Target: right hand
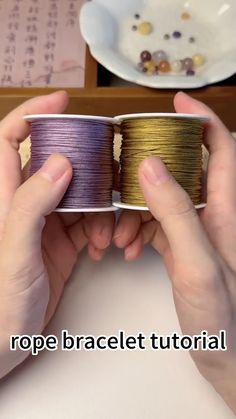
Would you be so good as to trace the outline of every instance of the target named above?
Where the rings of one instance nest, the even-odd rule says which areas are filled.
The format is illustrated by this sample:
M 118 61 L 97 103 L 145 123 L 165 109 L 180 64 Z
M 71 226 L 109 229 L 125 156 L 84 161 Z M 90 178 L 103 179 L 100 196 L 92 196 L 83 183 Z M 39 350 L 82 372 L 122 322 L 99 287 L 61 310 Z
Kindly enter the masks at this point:
M 207 115 L 211 118 L 206 128 L 205 144 L 210 153 L 207 184 L 207 204 L 205 209 L 197 213 L 188 195 L 173 178 L 159 158 L 151 157 L 142 162 L 139 172 L 139 178 L 144 196 L 151 213 L 123 212 L 114 235 L 116 245 L 125 248 L 126 259 L 130 260 L 136 258 L 142 249 L 143 243 L 150 243 L 162 256 L 171 279 L 175 304 L 182 331 L 186 335 L 199 335 L 205 329 L 212 335 L 218 335 L 221 329 L 226 330 L 228 350 L 224 352 L 198 351 L 191 354 L 200 372 L 217 390 L 236 413 L 236 187 L 236 144 L 232 136 L 219 119 L 208 107 L 180 92 L 175 99 L 176 112 Z

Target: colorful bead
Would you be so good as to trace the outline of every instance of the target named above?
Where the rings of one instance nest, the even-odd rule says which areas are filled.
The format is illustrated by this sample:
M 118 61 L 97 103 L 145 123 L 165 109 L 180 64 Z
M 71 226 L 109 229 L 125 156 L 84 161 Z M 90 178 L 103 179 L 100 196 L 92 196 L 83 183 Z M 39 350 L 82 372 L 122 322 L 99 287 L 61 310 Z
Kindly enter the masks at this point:
M 171 70 L 175 73 L 180 73 L 183 69 L 183 65 L 181 61 L 180 60 L 176 60 L 172 62 L 171 65 Z
M 165 61 L 161 61 L 159 64 L 159 71 L 165 73 L 171 72 L 170 71 L 170 63 L 168 61 L 164 60 Z
M 189 76 L 194 76 L 195 75 L 195 71 L 191 69 L 189 69 L 186 71 L 186 75 Z
M 148 35 L 152 33 L 153 31 L 153 25 L 149 22 L 142 22 L 138 27 L 138 29 L 140 33 L 140 34 L 144 35 Z
M 192 17 L 191 16 L 188 12 L 184 12 L 183 14 L 182 12 L 181 19 L 184 20 L 188 20 Z
M 195 54 L 193 57 L 193 61 L 194 67 L 200 67 L 204 64 L 206 60 L 204 56 L 201 54 Z
M 158 63 L 162 61 L 167 61 L 168 59 L 168 57 L 165 51 L 161 50 L 158 50 L 154 52 L 152 56 L 153 60 L 157 62 L 155 63 Z
M 140 55 L 140 61 L 137 65 L 137 69 L 141 72 L 147 73 L 153 75 L 157 75 L 160 73 L 167 73 L 172 72 L 176 74 L 181 73 L 185 71 L 186 76 L 195 76 L 196 72 L 196 68 L 201 67 L 205 63 L 206 59 L 204 55 L 199 53 L 194 55 L 192 58 L 188 57 L 183 59 L 175 60 L 170 63 L 167 53 L 163 50 L 157 50 L 152 53 L 147 50 L 143 50 Z
M 137 65 L 137 70 L 141 72 L 143 72 L 144 64 L 143 62 L 139 62 Z
M 145 61 L 144 66 L 147 70 L 148 72 L 153 74 L 154 72 L 155 74 L 156 68 L 156 63 L 153 61 L 148 61 L 150 62 L 146 62 Z
M 137 66 L 137 70 L 140 72 L 146 73 L 147 71 L 147 69 L 145 67 L 143 62 L 139 62 Z
M 182 37 L 182 33 L 178 31 L 174 31 L 173 34 L 173 38 L 178 39 L 180 39 Z
M 164 40 L 170 40 L 170 35 L 169 34 L 165 34 L 164 36 Z
M 140 54 L 141 62 L 145 63 L 143 62 L 151 61 L 152 57 L 151 53 L 148 51 L 146 50 L 144 51 Z
M 193 68 L 193 60 L 190 58 L 184 58 L 186 59 L 182 60 L 183 69 L 186 70 L 192 70 Z

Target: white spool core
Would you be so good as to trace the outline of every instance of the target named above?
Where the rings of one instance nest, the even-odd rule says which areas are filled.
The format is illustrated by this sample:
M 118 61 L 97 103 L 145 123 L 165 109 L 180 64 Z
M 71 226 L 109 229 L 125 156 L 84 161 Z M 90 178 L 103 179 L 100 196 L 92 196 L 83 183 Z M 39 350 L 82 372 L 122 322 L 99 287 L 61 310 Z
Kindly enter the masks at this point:
M 74 209 L 62 208 L 58 208 L 53 212 L 62 213 L 99 213 L 114 212 L 118 210 L 118 208 L 114 206 L 110 206 L 112 207 L 100 208 L 92 208 Z
M 148 207 L 144 206 L 131 205 L 125 204 L 121 202 L 114 202 L 113 204 L 116 208 L 121 209 L 131 210 L 140 211 L 150 211 Z M 200 204 L 195 206 L 196 209 L 201 209 L 206 207 L 206 204 L 204 203 Z

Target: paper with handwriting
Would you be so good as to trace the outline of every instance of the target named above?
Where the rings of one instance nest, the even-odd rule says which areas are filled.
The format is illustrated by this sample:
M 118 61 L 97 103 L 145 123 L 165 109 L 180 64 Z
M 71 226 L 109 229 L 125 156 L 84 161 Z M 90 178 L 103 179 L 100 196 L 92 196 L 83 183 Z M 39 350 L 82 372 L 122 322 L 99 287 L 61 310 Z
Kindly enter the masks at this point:
M 85 69 L 85 43 L 81 36 L 79 24 L 79 13 L 84 0 L 0 0 L 0 87 L 84 87 Z

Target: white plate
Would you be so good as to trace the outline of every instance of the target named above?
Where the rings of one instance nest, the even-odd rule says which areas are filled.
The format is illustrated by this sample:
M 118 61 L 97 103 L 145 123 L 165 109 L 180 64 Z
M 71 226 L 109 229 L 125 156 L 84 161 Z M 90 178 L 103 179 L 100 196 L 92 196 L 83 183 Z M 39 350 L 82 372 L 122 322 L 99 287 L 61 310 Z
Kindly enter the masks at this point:
M 81 10 L 80 19 L 82 34 L 88 44 L 95 59 L 116 75 L 124 79 L 138 84 L 155 88 L 197 88 L 209 84 L 218 82 L 231 76 L 236 72 L 236 1 L 209 0 L 93 0 L 87 2 Z M 195 76 L 177 75 L 170 74 L 166 75 L 150 76 L 140 72 L 136 69 L 141 51 L 146 50 L 154 51 L 164 49 L 168 54 L 171 60 L 184 58 L 199 53 L 203 54 L 207 59 L 206 63 L 198 69 Z M 144 21 L 150 21 L 155 29 L 152 34 L 144 36 L 137 31 L 132 30 L 132 25 L 138 25 Z M 176 29 L 182 33 L 182 38 L 177 40 L 172 37 L 167 41 L 162 38 L 164 34 L 172 34 Z M 181 20 L 181 14 L 186 11 L 192 18 L 188 20 Z M 196 38 L 196 42 L 191 44 L 188 39 L 192 36 Z M 134 16 L 137 12 L 141 16 L 138 21 Z

